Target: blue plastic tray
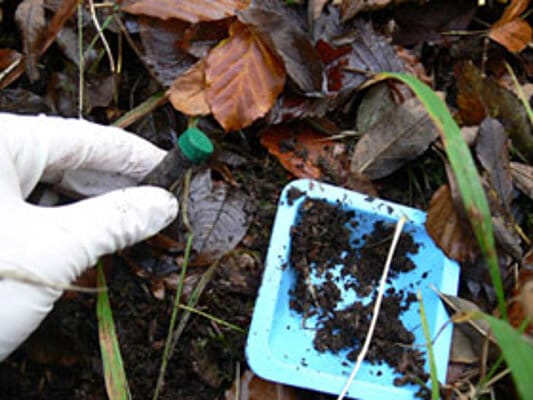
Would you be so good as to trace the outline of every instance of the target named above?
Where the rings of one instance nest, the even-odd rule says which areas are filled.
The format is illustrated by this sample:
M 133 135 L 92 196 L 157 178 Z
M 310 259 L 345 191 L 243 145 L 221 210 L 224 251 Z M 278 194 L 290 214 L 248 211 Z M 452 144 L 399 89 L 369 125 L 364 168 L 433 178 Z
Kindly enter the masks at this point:
M 352 238 L 359 238 L 372 230 L 375 221 L 380 220 L 393 224 L 403 215 L 409 219 L 403 230 L 412 234 L 415 241 L 420 244 L 418 253 L 410 256 L 417 268 L 407 273 L 402 273 L 390 283 L 396 288 L 415 292 L 421 289 L 432 338 L 437 338 L 434 347 L 439 381 L 445 382 L 453 326 L 446 323 L 448 316 L 431 285 L 447 294 L 457 294 L 459 271 L 458 265 L 446 257 L 435 245 L 424 228 L 426 214 L 422 211 L 382 200 L 311 180 L 297 180 L 286 186 L 282 194 L 274 223 L 263 279 L 256 302 L 246 346 L 246 354 L 249 365 L 254 372 L 265 379 L 300 387 L 339 395 L 353 368 L 353 363 L 347 362 L 345 354 L 319 353 L 313 347 L 314 330 L 309 328 L 317 320 L 306 319 L 306 330 L 302 326 L 302 316 L 289 308 L 289 291 L 295 284 L 295 272 L 287 266 L 290 252 L 290 230 L 298 216 L 302 202 L 307 198 L 325 200 L 333 204 L 341 204 L 347 211 L 354 210 L 359 223 Z M 392 384 L 397 375 L 386 363 L 375 365 L 364 362 L 348 392 L 348 396 L 365 400 L 384 399 L 404 400 L 413 399 L 419 387 L 412 385 L 397 387 Z M 421 327 L 418 302 L 414 302 L 401 316 L 403 323 L 415 336 L 415 343 L 423 352 L 425 343 Z M 292 187 L 306 193 L 289 204 L 287 194 Z M 353 292 L 345 292 L 341 284 L 339 288 L 344 295 L 346 306 L 357 298 Z M 430 370 L 426 353 L 426 371 Z

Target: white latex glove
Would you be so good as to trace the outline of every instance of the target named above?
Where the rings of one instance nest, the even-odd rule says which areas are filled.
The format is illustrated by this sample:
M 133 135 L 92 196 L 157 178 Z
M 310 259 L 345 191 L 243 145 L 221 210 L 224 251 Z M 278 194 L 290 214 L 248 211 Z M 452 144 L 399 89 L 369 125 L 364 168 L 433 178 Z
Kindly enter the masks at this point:
M 26 203 L 25 199 L 40 180 L 52 181 L 61 184 L 66 171 L 96 171 L 113 172 L 139 182 L 164 156 L 165 152 L 146 141 L 121 129 L 94 124 L 87 121 L 44 116 L 34 117 L 0 113 L 0 269 L 25 273 L 47 282 L 68 284 L 88 267 L 94 265 L 99 257 L 131 245 L 156 233 L 170 223 L 177 216 L 178 204 L 174 196 L 166 190 L 154 187 L 136 187 L 118 190 L 70 205 L 54 207 L 40 207 Z M 61 291 L 47 287 L 32 285 L 4 278 L 0 283 L 0 361 L 4 359 L 32 333 L 52 308 L 54 303 L 61 296 Z

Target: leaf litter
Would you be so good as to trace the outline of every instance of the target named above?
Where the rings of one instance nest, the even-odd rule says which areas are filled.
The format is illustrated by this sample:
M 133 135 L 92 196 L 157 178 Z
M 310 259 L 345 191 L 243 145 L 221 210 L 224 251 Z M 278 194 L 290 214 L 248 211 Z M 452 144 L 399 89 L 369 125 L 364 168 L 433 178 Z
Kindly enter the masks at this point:
M 532 73 L 529 1 L 492 2 L 482 7 L 475 2 L 434 0 L 430 2 L 355 1 L 259 2 L 221 0 L 206 2 L 127 0 L 116 8 L 95 0 L 97 18 L 106 22 L 103 33 L 121 70 L 115 76 L 92 21 L 88 5 L 82 9 L 86 69 L 82 112 L 84 117 L 107 125 L 153 96 L 165 92 L 170 103 L 139 113 L 130 129 L 166 149 L 194 118 L 216 143 L 217 152 L 209 167 L 193 174 L 188 209 L 195 237 L 193 259 L 184 287 L 182 304 L 193 298 L 207 267 L 214 270 L 196 308 L 245 329 L 248 325 L 263 268 L 271 225 L 281 188 L 295 176 L 308 176 L 410 205 L 420 205 L 430 198 L 426 228 L 440 248 L 463 266 L 459 301 L 470 301 L 477 309 L 490 313 L 494 308 L 494 293 L 471 231 L 453 177 L 443 177 L 442 144 L 424 112 L 405 87 L 385 82 L 368 88 L 366 84 L 374 73 L 407 71 L 442 93 L 458 122 L 475 132 L 468 141 L 489 199 L 511 322 L 516 328 L 531 311 L 531 282 L 525 250 L 531 248 L 533 183 L 531 164 L 531 121 L 502 61 L 508 59 L 521 86 L 526 89 Z M 79 1 L 2 2 L 0 46 L 0 110 L 34 114 L 41 112 L 70 116 L 78 115 L 78 33 L 75 12 Z M 121 254 L 107 270 L 111 300 L 132 394 L 151 398 L 171 308 L 170 293 L 176 290 L 186 238 L 181 221 L 172 229 Z M 9 398 L 103 398 L 104 394 L 92 297 L 82 295 L 61 300 L 48 320 L 28 344 L 0 366 L 0 385 Z M 197 314 L 188 319 L 163 387 L 163 398 L 221 399 L 234 378 L 237 361 L 245 372 L 244 336 Z M 329 396 L 262 382 L 248 371 L 241 376 L 241 396 L 246 387 L 260 399 L 274 392 L 290 398 L 325 399 Z M 316 299 L 303 294 L 308 314 L 333 304 L 337 295 L 332 285 L 322 285 Z M 449 374 L 440 391 L 461 392 L 479 377 L 475 376 L 466 384 L 463 375 Z M 392 292 L 385 308 L 398 315 L 406 306 L 406 295 Z M 482 360 L 486 330 L 467 336 L 478 360 Z M 505 377 L 490 388 L 495 397 L 508 396 L 513 382 Z M 369 314 L 362 305 L 343 312 L 345 322 L 359 321 L 350 313 Z M 318 348 L 336 352 L 344 343 L 318 340 Z M 321 228 L 330 245 L 340 238 L 331 236 L 329 219 L 322 221 Z M 69 346 L 50 346 L 47 355 L 39 351 L 52 343 L 50 337 L 60 337 Z M 371 276 L 358 290 L 371 293 L 376 281 Z M 387 356 L 374 348 L 369 357 L 387 363 Z M 242 161 L 234 164 L 222 154 L 237 152 Z M 321 337 L 331 336 L 331 323 L 325 319 Z M 418 363 L 404 363 L 409 377 Z M 398 326 L 397 333 L 409 343 L 409 335 Z M 377 337 L 386 339 L 390 331 L 378 330 Z M 489 363 L 497 357 L 497 346 L 492 347 Z M 76 375 L 65 369 L 66 365 L 76 365 Z M 354 282 L 364 278 L 351 271 Z M 476 371 L 461 366 L 464 374 Z

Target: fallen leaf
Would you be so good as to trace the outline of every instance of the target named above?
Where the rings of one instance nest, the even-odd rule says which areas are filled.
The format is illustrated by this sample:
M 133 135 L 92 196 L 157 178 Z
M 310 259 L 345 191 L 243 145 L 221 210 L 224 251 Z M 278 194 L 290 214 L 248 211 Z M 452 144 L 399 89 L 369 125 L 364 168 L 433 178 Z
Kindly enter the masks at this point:
M 36 115 L 41 113 L 50 114 L 52 111 L 46 99 L 30 91 L 20 88 L 15 89 L 5 89 L 0 91 L 0 110 L 4 112 L 10 112 L 20 114 L 27 114 Z
M 514 147 L 528 160 L 533 162 L 533 137 L 528 116 L 521 101 L 512 91 L 508 90 L 489 77 L 484 77 L 480 70 L 470 62 L 461 63 L 456 72 L 458 76 L 458 87 L 457 102 L 461 119 L 471 125 L 479 123 L 487 115 L 500 120 L 503 124 L 507 133 L 512 141 Z
M 523 324 L 524 320 L 529 319 L 529 322 L 526 327 L 525 332 L 533 336 L 533 270 L 521 269 L 518 276 L 518 279 L 512 293 L 511 300 L 508 304 L 509 323 L 516 328 L 518 328 Z
M 322 11 L 327 3 L 330 1 L 328 0 L 309 0 L 308 3 L 308 11 L 309 21 L 312 21 L 317 19 L 321 15 Z
M 378 10 L 386 7 L 392 3 L 396 4 L 414 0 L 342 0 L 341 6 L 343 22 L 352 18 L 361 12 Z
M 304 124 L 299 124 L 294 126 L 280 125 L 270 126 L 261 136 L 261 144 L 266 147 L 271 154 L 277 157 L 281 164 L 290 172 L 295 176 L 301 178 L 320 179 L 323 175 L 318 163 L 319 159 L 327 159 L 332 157 L 328 154 L 335 142 L 325 139 L 324 135 L 318 132 L 309 126 Z
M 273 106 L 285 83 L 285 72 L 282 62 L 278 57 L 262 39 L 245 25 L 236 20 L 230 27 L 230 37 L 212 50 L 206 60 L 206 99 L 215 118 L 227 132 L 241 129 L 251 124 L 257 119 L 265 115 Z
M 450 363 L 458 363 L 473 364 L 479 362 L 480 356 L 476 353 L 473 348 L 470 340 L 462 331 L 462 330 L 455 326 L 453 332 L 452 343 L 450 353 Z
M 249 225 L 249 216 L 253 209 L 251 200 L 245 192 L 229 186 L 222 182 L 214 182 L 211 177 L 211 170 L 204 170 L 193 177 L 190 187 L 188 213 L 194 235 L 193 248 L 204 261 L 208 259 L 212 261 L 232 250 L 238 245 L 246 233 Z
M 516 19 L 500 26 L 491 28 L 489 32 L 489 37 L 496 42 L 503 46 L 512 53 L 518 53 L 525 49 L 531 41 L 533 37 L 533 29 L 527 21 L 520 19 Z
M 357 111 L 356 126 L 356 132 L 365 133 L 385 115 L 398 107 L 392 98 L 388 84 L 384 82 L 372 86 L 367 90 L 361 102 Z
M 23 42 L 23 52 L 25 56 L 25 66 L 28 77 L 32 82 L 38 80 L 40 75 L 37 64 L 41 54 L 41 50 L 42 38 L 46 29 L 46 24 L 44 8 L 44 0 L 24 0 L 19 4 L 15 13 L 15 19 L 22 34 Z
M 465 226 L 465 220 L 458 215 L 452 197 L 449 185 L 444 183 L 433 195 L 428 210 L 425 226 L 428 233 L 435 243 L 446 255 L 446 256 L 459 262 L 463 262 L 468 260 L 473 261 L 479 253 L 479 249 L 474 236 L 468 226 Z
M 372 125 L 357 143 L 353 153 L 350 170 L 364 174 L 372 180 L 381 178 L 390 174 L 409 161 L 422 154 L 439 135 L 424 106 L 415 98 L 411 98 L 402 104 L 381 115 L 378 121 Z
M 303 30 L 299 28 L 298 24 L 293 22 L 284 14 L 271 10 L 267 7 L 251 7 L 243 11 L 238 14 L 240 20 L 250 26 L 254 31 L 259 33 L 270 42 L 271 46 L 283 61 L 288 75 L 295 82 L 299 89 L 306 93 L 319 93 L 322 91 L 323 75 L 323 68 L 320 62 L 319 57 L 308 36 Z
M 122 7 L 122 11 L 137 15 L 141 15 L 158 18 L 163 20 L 176 19 L 193 23 L 197 23 L 201 21 L 210 21 L 217 20 L 234 16 L 237 10 L 247 8 L 250 2 L 249 0 L 197 0 L 193 2 L 186 0 L 140 0 Z
M 237 393 L 239 394 L 238 399 L 243 400 L 296 400 L 297 398 L 296 392 L 292 387 L 269 381 L 264 380 L 256 375 L 250 370 L 246 370 L 239 379 L 235 381 L 230 389 L 225 392 L 225 400 L 233 400 L 237 398 Z
M 518 189 L 528 197 L 533 200 L 533 166 L 520 163 L 516 162 L 511 162 L 510 165 L 513 178 L 513 182 Z
M 510 210 L 510 206 L 512 194 L 512 179 L 509 158 L 508 140 L 503 126 L 497 119 L 491 118 L 485 118 L 480 126 L 475 148 L 477 157 L 488 175 L 491 187 L 495 190 L 501 207 L 508 211 Z
M 496 359 L 498 352 L 495 340 L 491 333 L 490 326 L 486 320 L 480 319 L 473 320 L 471 315 L 482 311 L 476 304 L 460 297 L 437 292 L 438 295 L 448 309 L 452 311 L 453 315 L 451 317 L 455 327 L 460 330 L 469 340 L 475 354 L 480 358 L 485 350 L 485 343 L 487 339 L 491 345 L 489 348 L 489 359 Z
M 172 84 L 167 93 L 170 102 L 175 109 L 187 115 L 192 116 L 206 115 L 210 114 L 210 108 L 206 101 L 205 88 L 205 61 L 201 59 L 185 72 L 178 77 Z
M 176 78 L 186 71 L 196 62 L 196 58 L 179 49 L 176 45 L 176 42 L 183 39 L 185 31 L 188 25 L 180 21 L 163 21 L 146 17 L 139 17 L 138 21 L 143 50 L 142 58 L 160 84 L 164 87 L 170 87 Z
M 412 46 L 421 43 L 437 43 L 450 40 L 450 38 L 442 35 L 442 32 L 466 30 L 474 17 L 478 8 L 475 1 L 451 0 L 432 0 L 430 5 L 424 3 L 401 5 L 394 10 L 394 20 L 400 28 L 395 30 L 393 37 L 395 43 L 405 46 Z
M 330 43 L 320 39 L 316 45 L 322 61 L 326 65 L 325 70 L 327 78 L 327 90 L 342 98 L 348 96 L 363 83 L 368 79 L 369 75 L 386 71 L 391 72 L 403 72 L 405 69 L 402 62 L 397 56 L 394 49 L 388 42 L 385 37 L 376 33 L 371 24 L 362 20 L 354 20 L 355 30 L 338 37 Z

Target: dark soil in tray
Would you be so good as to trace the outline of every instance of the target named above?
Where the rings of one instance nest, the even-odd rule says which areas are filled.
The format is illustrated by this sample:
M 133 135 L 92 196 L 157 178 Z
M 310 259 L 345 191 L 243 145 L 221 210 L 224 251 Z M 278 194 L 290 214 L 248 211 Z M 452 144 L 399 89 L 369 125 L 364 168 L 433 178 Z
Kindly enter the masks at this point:
M 317 328 L 314 340 L 314 348 L 320 352 L 330 351 L 336 354 L 344 350 L 348 351 L 347 360 L 355 361 L 365 339 L 371 319 L 379 282 L 392 239 L 395 227 L 380 221 L 375 222 L 372 231 L 362 237 L 361 243 L 355 243 L 351 236 L 358 225 L 356 212 L 344 210 L 341 206 L 324 201 L 306 198 L 301 206 L 299 219 L 291 230 L 291 243 L 290 264 L 297 274 L 296 284 L 291 293 L 290 307 L 307 318 L 317 315 Z M 391 287 L 386 290 L 374 334 L 365 360 L 373 364 L 386 363 L 402 376 L 394 381 L 396 385 L 415 383 L 417 378 L 426 381 L 428 377 L 424 370 L 424 355 L 413 346 L 414 336 L 402 323 L 400 316 L 417 299 L 412 291 L 398 291 Z M 409 233 L 404 232 L 399 240 L 388 277 L 389 281 L 402 273 L 412 270 L 415 266 L 407 255 L 418 252 L 418 245 Z M 372 296 L 372 301 L 366 305 L 358 300 L 345 307 L 338 306 L 342 293 L 338 285 L 343 285 L 343 291 L 353 290 L 359 297 Z M 289 196 L 292 202 L 299 194 L 293 193 Z M 334 270 L 339 268 L 341 277 L 336 276 Z

